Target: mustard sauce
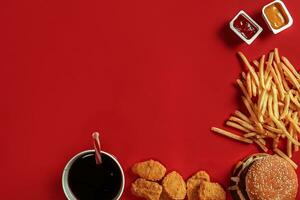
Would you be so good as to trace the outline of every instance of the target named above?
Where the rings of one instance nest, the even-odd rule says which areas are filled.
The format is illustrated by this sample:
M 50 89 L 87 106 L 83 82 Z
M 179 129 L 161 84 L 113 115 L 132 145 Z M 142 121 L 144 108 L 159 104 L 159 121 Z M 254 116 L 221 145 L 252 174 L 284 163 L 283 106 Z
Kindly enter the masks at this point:
M 288 23 L 288 20 L 285 12 L 280 4 L 276 3 L 274 3 L 266 8 L 264 12 L 270 23 L 273 29 L 278 29 L 282 27 Z

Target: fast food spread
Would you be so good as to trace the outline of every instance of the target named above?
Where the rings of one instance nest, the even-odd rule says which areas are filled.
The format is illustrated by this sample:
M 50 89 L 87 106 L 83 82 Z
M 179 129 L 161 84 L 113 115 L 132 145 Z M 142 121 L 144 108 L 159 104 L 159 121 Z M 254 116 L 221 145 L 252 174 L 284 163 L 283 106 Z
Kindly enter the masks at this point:
M 102 150 L 99 132 L 93 132 L 92 136 L 94 149 L 79 152 L 67 162 L 62 174 L 62 188 L 67 200 L 120 200 L 128 185 L 126 179 L 133 174 L 128 196 L 123 199 L 170 200 L 225 200 L 228 193 L 235 200 L 300 200 L 297 170 L 299 162 L 300 132 L 300 76 L 298 63 L 274 47 L 263 54 L 259 53 L 255 58 L 247 57 L 250 45 L 236 53 L 243 69 L 235 79 L 240 103 L 225 120 L 224 127 L 218 124 L 206 129 L 210 136 L 197 134 L 199 124 L 210 123 L 220 111 L 213 107 L 225 96 L 226 90 L 222 90 L 220 95 L 211 97 L 220 91 L 220 83 L 230 71 L 225 67 L 228 54 L 233 54 L 238 44 L 234 38 L 251 45 L 257 40 L 258 46 L 251 50 L 270 48 L 263 45 L 264 38 L 271 37 L 266 44 L 285 46 L 290 50 L 297 50 L 300 41 L 284 33 L 279 35 L 286 38 L 276 40 L 278 34 L 292 26 L 294 21 L 283 0 L 274 0 L 257 8 L 259 0 L 248 6 L 242 1 L 175 1 L 171 2 L 157 1 L 58 1 L 58 5 L 43 0 L 35 2 L 36 7 L 22 3 L 3 1 L 8 10 L 1 8 L 1 17 L 6 24 L 2 29 L 12 33 L 3 33 L 1 73 L 3 77 L 1 106 L 8 109 L 2 109 L 3 141 L 9 145 L 2 147 L 2 170 L 4 174 L 2 188 L 12 187 L 2 199 L 59 199 L 64 197 L 52 194 L 54 190 L 41 188 L 39 180 L 46 181 L 46 186 L 57 187 L 53 182 L 58 180 L 50 176 L 61 166 L 52 166 L 55 156 L 63 153 L 75 140 L 80 140 L 87 125 L 94 127 L 108 123 L 103 129 L 114 133 L 104 137 L 111 137 L 111 149 L 118 148 L 115 155 L 125 156 L 120 161 L 140 155 L 140 150 L 166 156 L 173 162 L 180 162 L 187 169 L 199 161 L 214 170 L 220 170 L 226 164 L 234 166 L 232 172 L 228 170 L 227 177 L 219 177 L 222 181 L 227 180 L 227 185 L 220 184 L 201 165 L 187 177 L 178 169 L 169 169 L 162 162 L 153 159 L 122 165 L 114 155 Z M 253 147 L 257 152 L 242 156 L 237 163 L 223 154 L 242 153 L 223 144 L 224 140 L 233 146 L 240 142 L 243 148 Z M 63 135 L 66 142 L 58 143 L 52 134 Z M 62 133 L 69 132 L 73 134 L 74 130 L 80 134 L 75 137 Z M 50 167 L 40 173 L 32 174 L 45 166 Z M 225 23 L 226 13 L 235 12 Z M 82 120 L 84 126 L 73 126 Z M 132 174 L 124 174 L 130 166 Z M 62 149 L 53 149 L 54 143 Z M 28 188 L 34 191 L 23 194 Z M 211 138 L 223 140 L 210 142 Z M 218 46 L 220 40 L 226 44 Z M 242 6 L 234 11 L 234 6 Z M 26 188 L 21 192 L 16 192 L 21 188 Z M 300 13 L 295 14 L 295 21 Z
M 224 190 L 220 184 L 212 182 L 210 182 L 210 177 L 208 173 L 204 171 L 199 171 L 193 175 L 185 181 L 183 177 L 176 171 L 171 171 L 165 175 L 166 169 L 163 164 L 157 161 L 151 160 L 140 162 L 133 165 L 132 170 L 135 175 L 140 176 L 131 184 L 131 191 L 133 195 L 143 198 L 147 200 L 183 200 L 187 198 L 189 200 L 226 200 L 226 194 Z M 155 177 L 156 181 L 153 181 L 153 177 Z M 164 177 L 161 177 L 162 173 Z
M 236 82 L 241 91 L 241 100 L 243 107 L 235 111 L 226 121 L 227 129 L 212 127 L 211 130 L 216 133 L 246 144 L 255 144 L 263 153 L 252 154 L 237 163 L 233 171 L 228 188 L 234 200 L 295 200 L 298 192 L 298 179 L 295 170 L 299 166 L 292 160 L 293 153 L 299 151 L 300 115 L 300 75 L 294 66 L 288 58 L 279 54 L 279 49 L 275 48 L 265 55 L 261 55 L 258 59 L 249 60 L 241 51 L 237 53 L 245 68 Z M 207 172 L 202 170 L 197 172 L 185 181 L 181 174 L 176 171 L 168 172 L 165 166 L 157 160 L 147 160 L 136 163 L 132 166 L 132 173 L 139 177 L 131 185 L 131 191 L 134 196 L 149 200 L 201 200 L 226 200 L 226 192 L 220 184 L 212 181 L 210 176 Z M 276 0 L 263 7 L 262 14 L 265 21 L 271 31 L 276 34 L 292 26 L 293 20 L 283 1 Z M 230 28 L 244 41 L 249 45 L 258 37 L 263 30 L 261 26 L 242 9 L 229 23 Z
M 258 60 L 249 61 L 242 52 L 237 52 L 246 69 L 236 81 L 242 93 L 241 97 L 244 107 L 235 111 L 233 115 L 228 118 L 226 124 L 230 129 L 223 129 L 212 126 L 211 130 L 216 133 L 247 144 L 256 144 L 263 153 L 252 154 L 237 164 L 230 179 L 230 185 L 228 189 L 235 200 L 256 199 L 275 200 L 295 200 L 298 190 L 298 180 L 295 171 L 297 165 L 292 159 L 293 153 L 299 150 L 300 143 L 298 139 L 298 134 L 300 131 L 299 123 L 300 97 L 300 75 L 288 58 L 280 55 L 278 49 L 276 48 L 266 55 L 262 55 Z M 226 193 L 220 184 L 211 182 L 209 174 L 204 171 L 199 171 L 185 181 L 181 175 L 176 171 L 172 171 L 168 173 L 166 167 L 158 161 L 148 160 L 133 165 L 132 169 L 133 173 L 139 177 L 132 185 L 131 190 L 133 195 L 149 200 L 182 200 L 186 198 L 189 200 L 226 200 Z M 267 154 L 272 151 L 274 155 Z

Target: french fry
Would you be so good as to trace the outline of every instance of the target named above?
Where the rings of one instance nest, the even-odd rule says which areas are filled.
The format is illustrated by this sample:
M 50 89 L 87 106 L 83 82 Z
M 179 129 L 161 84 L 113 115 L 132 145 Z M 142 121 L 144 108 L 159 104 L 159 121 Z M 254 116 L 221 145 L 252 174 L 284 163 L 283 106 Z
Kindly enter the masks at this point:
M 256 132 L 263 134 L 265 133 L 265 132 L 261 123 L 257 121 L 259 120 L 255 119 L 254 124 L 255 124 Z
M 226 121 L 226 125 L 231 127 L 235 128 L 244 132 L 249 132 L 251 131 L 242 126 L 236 123 L 230 121 Z
M 258 69 L 259 67 L 259 62 L 257 60 L 253 60 L 254 67 L 255 65 Z
M 250 73 L 247 73 L 246 79 L 246 83 L 248 94 L 251 99 L 252 96 L 252 88 L 251 77 Z
M 273 84 L 272 89 L 273 99 L 273 103 L 274 115 L 278 120 L 279 118 L 278 103 L 277 94 L 278 93 L 276 88 Z
M 261 111 L 259 114 L 259 120 L 262 124 L 264 121 L 264 117 L 267 107 L 268 99 L 268 95 L 266 95 L 265 100 L 264 98 L 263 103 Z
M 287 140 L 286 149 L 287 155 L 290 159 L 292 156 L 292 144 L 290 140 Z M 292 126 L 290 125 L 289 127 L 289 131 L 292 136 L 294 135 Z
M 269 95 L 268 102 L 268 113 L 273 122 L 275 121 L 272 119 L 273 113 L 273 108 L 272 110 L 273 106 L 273 96 L 271 95 Z
M 240 79 L 236 79 L 238 80 L 236 81 L 242 91 L 242 92 L 249 102 L 253 102 L 252 101 L 244 85 Z
M 275 52 L 271 51 L 270 50 L 268 60 L 268 64 L 270 64 L 271 65 L 273 61 L 274 57 L 274 53 Z
M 290 92 L 294 95 L 295 95 L 296 98 L 300 99 L 297 97 L 298 93 L 296 90 L 295 90 L 291 89 Z
M 256 136 L 258 134 L 255 132 L 250 132 L 243 135 L 245 138 L 248 138 Z
M 274 60 L 273 64 L 273 68 L 277 78 L 278 78 L 279 85 L 282 87 L 279 88 L 279 86 L 278 87 L 276 83 L 275 83 L 277 87 L 278 89 L 279 90 L 284 88 L 283 85 L 280 72 L 279 71 L 278 66 Z M 281 96 L 281 95 L 279 92 L 280 99 L 283 100 L 284 96 Z M 284 89 L 282 92 L 282 95 L 284 94 Z M 273 78 L 274 80 L 274 77 Z
M 269 55 L 267 63 L 267 66 L 265 75 L 265 79 L 266 81 L 268 77 L 270 72 L 270 69 L 272 65 L 274 56 L 274 52 L 270 52 Z
M 283 100 L 285 95 L 285 91 L 283 86 L 280 73 L 278 72 L 280 74 L 278 74 L 273 70 L 276 69 L 278 70 L 277 66 L 274 62 L 274 68 L 275 69 L 271 68 L 271 76 L 272 76 L 275 83 L 279 91 L 280 99 Z
M 258 133 L 255 137 L 258 139 L 263 139 L 267 138 L 267 136 L 259 134 Z
M 253 141 L 249 139 L 242 137 L 227 131 L 220 129 L 221 128 L 212 127 L 211 130 L 216 133 L 220 134 L 224 136 L 226 136 L 239 141 L 242 142 L 249 143 L 249 144 L 253 143 Z
M 297 122 L 290 116 L 288 115 L 287 117 L 289 121 L 292 125 L 296 132 L 300 133 L 300 127 L 299 127 Z
M 257 86 L 256 86 L 253 78 L 251 76 L 251 83 L 252 87 L 251 85 L 252 90 L 252 94 L 255 98 L 257 95 L 258 91 Z
M 289 77 L 290 83 L 294 85 L 299 91 L 300 89 L 300 85 L 296 78 L 293 74 L 285 65 L 286 64 L 280 63 L 283 70 L 287 77 Z
M 260 84 L 262 88 L 265 88 L 264 71 L 265 56 L 266 55 L 263 55 L 260 60 L 259 67 L 259 74 Z
M 265 73 L 264 72 L 265 81 L 265 83 L 270 75 L 271 69 L 271 65 L 267 65 Z
M 296 112 L 295 112 L 292 117 L 294 121 L 298 124 L 298 117 Z M 296 130 L 293 130 L 295 140 L 299 141 L 298 140 L 298 134 Z M 295 145 L 293 145 L 294 149 L 295 152 L 299 151 L 299 146 Z
M 287 155 L 283 153 L 280 149 L 276 148 L 277 149 L 272 150 L 281 157 L 283 158 L 291 164 L 294 168 L 294 169 L 298 169 L 296 168 L 298 167 L 296 163 L 291 160 Z
M 298 146 L 300 145 L 300 143 L 292 137 L 288 131 L 287 131 L 285 127 L 282 123 L 283 122 L 278 121 L 274 116 L 271 116 L 272 120 L 273 120 L 277 127 L 281 129 L 286 137 L 290 140 L 291 140 L 292 143 Z
M 260 137 L 258 134 L 258 138 L 257 136 L 259 142 L 263 144 L 264 145 L 266 145 L 266 141 L 262 138 L 264 137 Z
M 241 119 L 249 123 L 251 123 L 250 119 L 244 114 L 241 112 L 237 110 L 236 110 L 234 114 Z
M 283 119 L 287 116 L 290 104 L 290 97 L 288 94 L 285 96 L 285 100 L 284 98 L 285 102 L 283 112 L 281 115 L 280 119 L 282 120 Z
M 258 109 L 261 110 L 262 110 L 263 104 L 265 100 L 267 97 L 267 91 L 265 88 L 262 93 L 259 97 L 258 102 Z
M 253 77 L 257 86 L 259 85 L 259 80 L 257 75 L 254 69 L 250 64 L 246 57 L 245 56 L 242 52 L 238 52 L 238 54 L 248 69 Z
M 245 121 L 233 116 L 232 115 L 229 119 L 230 121 L 235 122 L 239 124 L 243 127 L 251 131 L 255 131 L 255 129 L 252 125 Z
M 266 144 L 263 144 L 260 140 L 256 139 L 254 139 L 254 142 L 265 152 L 269 151 L 268 150 L 268 148 L 264 145 Z
M 264 125 L 263 127 L 268 130 L 274 133 L 281 134 L 283 134 L 283 131 L 280 129 L 278 129 L 274 127 L 268 125 Z
M 284 74 L 281 63 L 282 62 L 278 63 L 278 70 L 280 74 L 283 86 L 286 91 L 289 91 L 290 89 L 290 87 L 289 87 Z
M 280 72 L 278 66 L 280 63 L 273 62 L 273 68 L 276 74 L 276 76 L 277 76 L 280 83 L 282 86 L 282 80 Z
M 293 102 L 295 106 L 299 108 L 300 108 L 300 104 L 296 98 L 295 99 L 293 95 L 290 90 L 289 93 L 288 92 L 291 102 L 292 100 L 292 104 Z
M 269 131 L 265 130 L 265 135 L 268 137 L 273 139 L 277 137 L 277 135 Z
M 300 75 L 294 67 L 286 57 L 282 56 L 281 58 L 283 62 L 289 69 L 296 77 L 298 79 L 300 79 Z
M 244 104 L 246 107 L 252 119 L 253 120 L 257 122 L 258 120 L 256 115 L 251 106 L 251 105 L 245 97 L 242 97 Z
M 276 63 L 279 63 L 280 62 L 280 58 L 278 50 L 278 48 L 275 48 L 274 50 L 274 54 Z
M 247 73 L 243 72 L 241 74 L 244 80 L 246 80 L 246 74 Z

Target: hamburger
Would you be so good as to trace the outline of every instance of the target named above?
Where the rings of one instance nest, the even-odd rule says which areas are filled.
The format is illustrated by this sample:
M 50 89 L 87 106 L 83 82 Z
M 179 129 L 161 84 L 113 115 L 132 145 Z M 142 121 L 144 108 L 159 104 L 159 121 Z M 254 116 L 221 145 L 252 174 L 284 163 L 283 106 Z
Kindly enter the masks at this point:
M 257 153 L 249 156 L 237 164 L 234 170 L 230 181 L 230 185 L 229 189 L 234 200 L 295 200 L 297 195 L 298 187 L 298 182 L 297 175 L 294 169 L 289 162 L 282 158 L 276 155 L 271 155 L 263 153 Z

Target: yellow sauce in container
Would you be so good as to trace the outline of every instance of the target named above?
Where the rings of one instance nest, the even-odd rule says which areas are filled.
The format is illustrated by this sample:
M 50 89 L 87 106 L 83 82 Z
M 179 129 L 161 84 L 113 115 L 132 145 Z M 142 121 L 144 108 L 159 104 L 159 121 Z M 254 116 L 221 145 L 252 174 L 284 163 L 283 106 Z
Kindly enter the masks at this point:
M 265 14 L 273 29 L 279 29 L 287 24 L 288 24 L 289 21 L 287 15 L 284 10 L 280 3 L 276 3 L 269 5 L 264 11 Z

